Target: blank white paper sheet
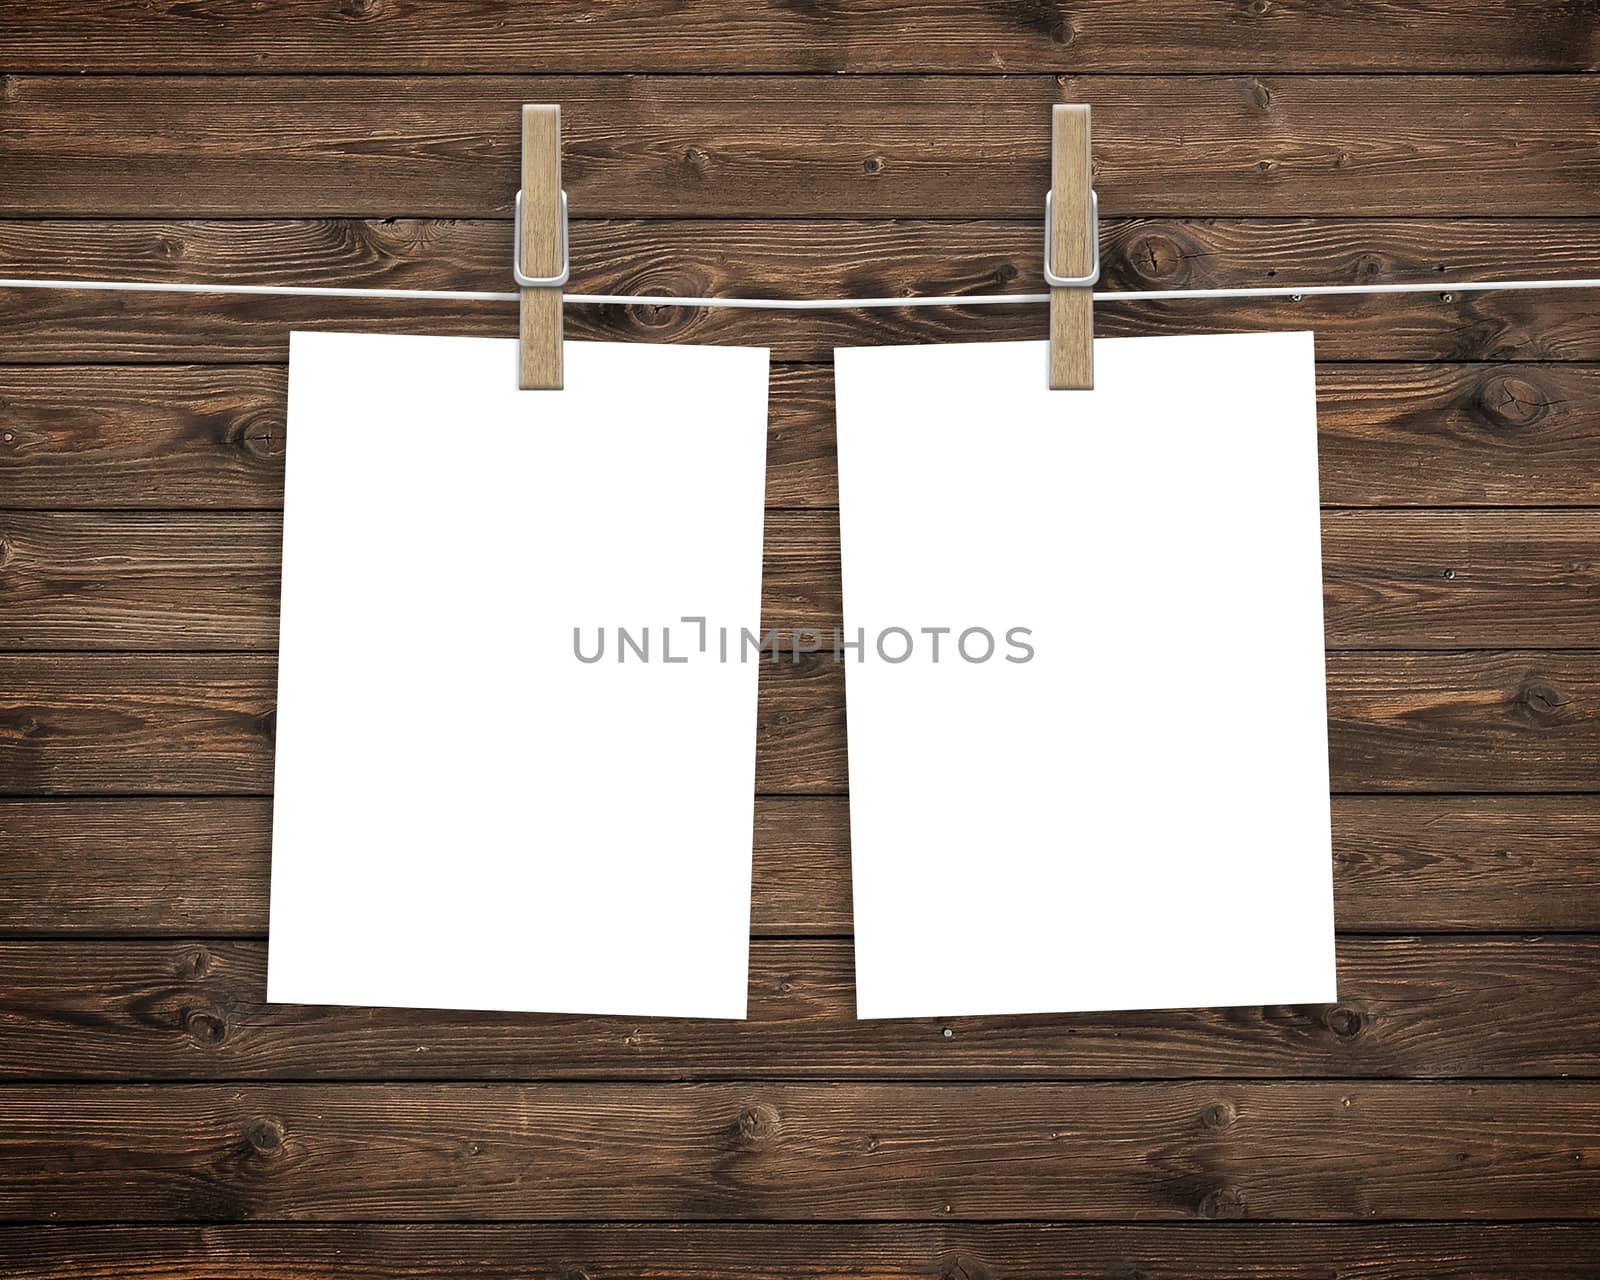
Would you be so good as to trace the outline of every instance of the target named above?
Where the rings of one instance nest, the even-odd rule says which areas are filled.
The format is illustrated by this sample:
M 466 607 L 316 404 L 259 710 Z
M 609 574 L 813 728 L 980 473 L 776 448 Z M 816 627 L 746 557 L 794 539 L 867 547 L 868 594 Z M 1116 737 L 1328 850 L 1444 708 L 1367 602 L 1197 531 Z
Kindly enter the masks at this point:
M 743 1018 L 746 1006 L 758 664 L 722 663 L 700 631 L 759 629 L 768 356 L 766 350 L 568 342 L 562 392 L 517 390 L 515 340 L 295 332 L 291 341 L 268 989 L 271 1002 Z
M 1049 391 L 1044 342 L 840 350 L 835 353 L 845 622 L 846 685 L 858 1015 L 867 1018 L 1324 1002 L 1336 999 L 1313 350 L 1311 333 L 1096 340 L 1094 391 Z

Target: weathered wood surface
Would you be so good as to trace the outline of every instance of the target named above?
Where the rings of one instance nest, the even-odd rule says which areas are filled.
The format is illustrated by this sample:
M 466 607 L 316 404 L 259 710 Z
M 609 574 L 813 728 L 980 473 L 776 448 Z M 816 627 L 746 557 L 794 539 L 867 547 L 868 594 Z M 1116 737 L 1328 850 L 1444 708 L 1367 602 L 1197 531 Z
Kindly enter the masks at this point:
M 281 367 L 235 366 L 0 366 L 0 473 L 5 507 L 16 509 L 280 509 L 283 497 L 285 372 Z M 1600 369 L 1586 365 L 1520 364 L 1453 365 L 1324 363 L 1318 366 L 1319 462 L 1323 502 L 1334 507 L 1443 506 L 1600 507 Z M 771 509 L 837 506 L 831 369 L 817 365 L 775 364 L 770 383 L 766 498 Z
M 1105 219 L 1102 288 L 1127 290 L 1285 284 L 1441 281 L 1440 293 L 1363 298 L 1099 304 L 1098 335 L 1314 328 L 1323 360 L 1597 360 L 1600 350 L 1590 296 L 1582 292 L 1451 293 L 1450 281 L 1600 276 L 1600 244 L 1592 217 L 1571 219 Z M 1033 218 L 1014 222 L 752 219 L 572 222 L 573 292 L 794 297 L 1041 292 L 1042 206 Z M 329 219 L 310 221 L 0 220 L 0 274 L 17 276 L 337 285 L 351 287 L 510 290 L 510 221 Z M 290 328 L 375 329 L 510 336 L 517 332 L 513 304 L 36 292 L 0 290 L 0 363 L 283 361 Z M 1041 339 L 1046 329 L 1043 306 L 788 313 L 648 307 L 567 307 L 569 337 L 768 345 L 779 359 L 828 362 L 834 346 L 892 342 Z
M 760 0 L 734 6 L 715 0 L 616 9 L 575 0 L 546 0 L 527 6 L 425 0 L 404 5 L 278 0 L 269 6 L 194 5 L 183 0 L 56 1 L 48 6 L 8 0 L 0 6 L 7 70 L 124 73 L 133 62 L 144 71 L 248 74 L 405 72 L 958 72 L 1010 75 L 1023 72 L 1392 71 L 1580 71 L 1600 66 L 1600 23 L 1582 3 L 1554 6 L 1534 0 L 1383 0 L 1358 6 L 1280 5 L 1221 6 L 1202 0 L 1105 0 L 1070 11 L 1052 4 L 998 5 L 969 0 L 935 0 L 910 11 L 888 0 L 836 0 L 824 7 Z
M 619 1280 L 705 1280 L 791 1280 L 797 1276 L 859 1280 L 942 1280 L 1003 1275 L 1008 1280 L 1233 1280 L 1241 1274 L 1283 1280 L 1328 1280 L 1345 1275 L 1380 1280 L 1591 1280 L 1600 1265 L 1600 1227 L 1576 1223 L 1339 1224 L 1210 1222 L 1203 1224 L 974 1224 L 945 1222 L 885 1224 L 365 1224 L 179 1225 L 159 1226 L 53 1225 L 0 1227 L 0 1250 L 13 1280 L 126 1280 L 131 1275 L 167 1277 L 171 1280 L 370 1280 L 464 1274 L 486 1280 Z
M 276 513 L 0 512 L 0 650 L 276 650 L 283 522 Z M 1600 645 L 1600 511 L 1330 511 L 1322 519 L 1326 639 L 1332 649 L 1586 648 Z M 842 623 L 840 543 L 835 511 L 771 512 L 766 519 L 762 626 L 783 631 L 785 647 L 830 647 Z
M 768 1220 L 1028 1220 L 1250 1218 L 1331 1221 L 1440 1218 L 1593 1219 L 1600 1211 L 1600 1084 L 1571 1081 L 1469 1083 L 1224 1081 L 1030 1085 L 782 1084 L 349 1085 L 17 1086 L 0 1089 L 0 1219 L 36 1221 L 291 1219 Z
M 1590 791 L 1600 782 L 1600 653 L 1585 651 L 1568 654 L 1513 653 L 1329 654 L 1327 665 L 1330 751 L 1335 789 L 1384 792 L 1429 791 Z
M 984 1018 L 855 1021 L 852 950 L 848 940 L 759 940 L 751 945 L 749 1022 L 313 1007 L 265 1003 L 267 947 L 259 942 L 28 941 L 0 943 L 0 1079 L 166 1080 L 629 1080 L 797 1078 L 1013 1079 L 1250 1077 L 1398 1078 L 1600 1076 L 1600 938 L 1581 935 L 1546 939 L 1369 937 L 1340 940 L 1338 1004 Z
M 0 292 L 0 647 L 0 948 L 0 1218 L 0 1271 L 30 1278 L 557 1277 L 1160 1280 L 1590 1280 L 1600 1255 L 1599 1208 L 1600 1106 L 1596 1073 L 1600 928 L 1600 525 L 1600 328 L 1588 293 L 1461 293 L 1455 280 L 1600 275 L 1600 81 L 1600 58 L 1593 6 L 1503 0 L 1366 0 L 1360 5 L 1111 0 L 1096 5 L 679 0 L 654 7 L 464 2 L 0 1 L 0 274 L 507 290 L 520 104 L 563 102 L 575 291 L 795 296 L 1038 292 L 1050 103 L 1094 105 L 1105 289 L 1414 280 L 1440 287 L 1403 298 L 1098 305 L 1099 335 L 1315 329 L 1327 600 L 1340 1005 L 1319 1007 L 854 1023 L 842 673 L 810 655 L 762 672 L 757 805 L 750 1024 L 298 1008 L 264 1004 L 278 527 L 286 449 L 283 366 L 291 327 L 513 335 L 514 306 Z M 1042 306 L 813 313 L 567 307 L 572 337 L 769 345 L 775 357 L 769 444 L 768 624 L 831 623 L 838 611 L 831 349 L 869 343 L 1042 339 Z M 1126 672 L 1099 714 L 1133 714 L 1141 673 Z M 1240 716 L 1272 689 L 1238 689 Z
M 516 185 L 520 104 L 558 102 L 564 107 L 565 183 L 581 216 L 824 216 L 1039 217 L 1048 173 L 1049 105 L 1086 102 L 1094 109 L 1097 186 L 1105 215 L 1594 216 L 1600 212 L 1600 154 L 1590 125 L 1600 107 L 1600 83 L 1590 76 L 855 76 L 844 93 L 832 78 L 803 76 L 632 76 L 166 77 L 7 76 L 0 105 L 1 215 L 478 217 L 509 214 Z
M 1330 648 L 1434 649 L 1516 647 L 1589 647 L 1600 644 L 1600 512 L 1517 511 L 1331 511 L 1322 514 L 1325 634 Z M 1527 627 L 1509 625 L 1518 615 L 1527 620 Z
M 0 800 L 0 901 L 7 903 L 0 936 L 116 936 L 258 937 L 266 934 L 271 808 L 269 799 L 244 797 Z M 1345 932 L 1600 931 L 1600 796 L 1451 796 L 1334 796 L 1332 808 L 1337 922 Z M 852 929 L 847 802 L 844 797 L 762 797 L 755 808 L 752 932 L 758 936 L 848 936 Z
M 43 795 L 156 793 L 261 795 L 271 788 L 276 660 L 269 654 L 183 655 L 0 654 L 0 794 Z M 1334 790 L 1351 793 L 1600 791 L 1600 654 L 1593 650 L 1560 651 L 1334 652 L 1327 657 L 1330 753 Z M 846 791 L 843 668 L 828 654 L 796 652 L 762 662 L 757 731 L 757 789 L 766 794 L 837 794 Z M 1271 691 L 1239 690 L 1242 700 Z

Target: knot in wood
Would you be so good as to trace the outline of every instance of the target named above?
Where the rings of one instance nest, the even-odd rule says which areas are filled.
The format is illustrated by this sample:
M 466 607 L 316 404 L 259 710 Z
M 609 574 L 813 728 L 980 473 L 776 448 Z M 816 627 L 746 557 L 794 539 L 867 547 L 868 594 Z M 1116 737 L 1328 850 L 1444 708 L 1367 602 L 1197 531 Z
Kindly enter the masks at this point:
M 1142 282 L 1159 282 L 1170 286 L 1187 280 L 1190 274 L 1187 268 L 1188 258 L 1182 245 L 1173 237 L 1161 232 L 1146 232 L 1137 236 L 1128 244 L 1123 260 L 1132 276 Z
M 219 1045 L 227 1036 L 227 1025 L 223 1016 L 211 1009 L 191 1009 L 184 1012 L 182 1019 L 184 1030 L 191 1040 L 202 1045 Z
M 1525 377 L 1515 374 L 1499 373 L 1486 378 L 1481 385 L 1476 400 L 1476 407 L 1482 420 L 1492 427 L 1518 429 L 1533 425 L 1548 415 L 1551 405 L 1549 398 L 1532 382 Z
M 209 972 L 211 965 L 211 955 L 205 946 L 196 946 L 185 950 L 179 956 L 175 970 L 178 977 L 184 980 L 192 980 L 204 977 Z
M 1365 1020 L 1361 1012 L 1348 1006 L 1336 1005 L 1325 1010 L 1322 1019 L 1325 1026 L 1334 1034 L 1343 1039 L 1350 1039 L 1359 1035 L 1365 1024 Z
M 993 1274 L 980 1260 L 957 1255 L 948 1260 L 941 1270 L 941 1280 L 992 1280 Z
M 1011 0 L 1007 7 L 1021 24 L 1045 36 L 1054 44 L 1069 45 L 1076 34 L 1070 23 L 1069 16 L 1056 0 Z M 1057 76 L 1059 84 L 1065 77 Z
M 1203 1107 L 1201 1114 L 1202 1127 L 1213 1130 L 1219 1130 L 1227 1128 L 1233 1124 L 1237 1117 L 1236 1109 L 1232 1103 L 1225 1100 L 1220 1100 Z
M 280 1121 L 271 1117 L 262 1117 L 251 1123 L 245 1134 L 246 1143 L 253 1152 L 263 1155 L 270 1155 L 279 1151 L 283 1146 L 285 1135 L 284 1127 Z
M 1546 684 L 1530 681 L 1520 688 L 1515 698 L 1515 704 L 1525 720 L 1534 724 L 1542 725 L 1556 722 L 1566 701 L 1559 691 Z
M 1197 1209 L 1199 1216 L 1207 1219 L 1234 1218 L 1243 1216 L 1244 1204 L 1242 1196 L 1232 1188 L 1220 1187 L 1202 1196 Z
M 873 155 L 866 158 L 863 162 L 863 171 L 870 176 L 875 176 L 881 173 L 885 167 L 885 161 L 881 156 Z
M 248 419 L 237 432 L 236 437 L 239 448 L 250 457 L 260 460 L 267 460 L 281 455 L 280 434 L 275 420 L 267 414 L 259 414 Z
M 629 328 L 649 329 L 656 338 L 688 329 L 703 312 L 690 308 L 636 303 L 628 306 L 625 313 Z M 716 291 L 708 281 L 652 276 L 641 282 L 641 291 L 684 296 L 704 296 Z
M 737 1126 L 738 1136 L 742 1142 L 752 1144 L 767 1141 L 776 1134 L 780 1118 L 775 1108 L 765 1104 L 757 1104 L 742 1109 L 738 1115 Z

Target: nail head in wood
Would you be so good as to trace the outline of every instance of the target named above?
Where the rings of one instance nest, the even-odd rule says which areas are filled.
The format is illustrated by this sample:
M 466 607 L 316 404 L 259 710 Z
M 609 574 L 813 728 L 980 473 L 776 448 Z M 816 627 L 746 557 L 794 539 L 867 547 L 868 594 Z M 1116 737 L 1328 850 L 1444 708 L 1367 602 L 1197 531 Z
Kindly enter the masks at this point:
M 1090 109 L 1087 105 L 1058 104 L 1053 108 L 1051 181 L 1053 214 L 1050 230 L 1051 258 L 1059 275 L 1086 276 L 1094 270 L 1090 195 L 1092 184 Z M 1093 335 L 1092 288 L 1051 288 L 1050 298 L 1049 386 L 1056 390 L 1093 389 Z
M 532 276 L 555 276 L 562 268 L 560 105 L 524 105 L 522 111 L 521 168 L 521 220 L 515 232 L 519 237 L 523 270 Z M 563 289 L 558 287 L 521 289 L 519 309 L 519 388 L 527 390 L 560 390 L 563 385 Z

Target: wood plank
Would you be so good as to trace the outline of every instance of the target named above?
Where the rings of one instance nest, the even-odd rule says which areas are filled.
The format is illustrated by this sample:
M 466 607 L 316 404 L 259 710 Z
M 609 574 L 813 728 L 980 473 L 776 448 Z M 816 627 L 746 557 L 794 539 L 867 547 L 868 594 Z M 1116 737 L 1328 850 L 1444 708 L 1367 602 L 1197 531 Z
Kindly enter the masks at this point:
M 0 369 L 0 475 L 6 507 L 174 508 L 193 507 L 282 507 L 286 376 L 283 368 L 237 365 L 217 367 L 40 367 Z
M 5 506 L 15 509 L 280 509 L 286 440 L 284 369 L 271 366 L 0 366 L 0 469 Z M 1600 506 L 1600 367 L 1541 364 L 1452 365 L 1323 363 L 1317 368 L 1322 501 L 1334 506 Z M 826 365 L 774 364 L 769 389 L 767 500 L 770 508 L 825 508 L 837 505 L 832 375 Z
M 0 289 L 0 364 L 285 362 L 290 330 L 412 333 L 510 338 L 516 333 L 514 304 L 288 298 L 124 295 L 112 304 L 100 293 Z M 1342 361 L 1600 361 L 1600 333 L 1592 322 L 1593 302 L 1583 290 L 1307 298 L 1297 303 L 1286 300 L 1177 301 L 1096 304 L 1096 334 L 1105 337 L 1314 330 L 1322 357 Z M 827 363 L 836 347 L 896 343 L 1042 340 L 1046 328 L 1043 304 L 803 312 L 568 305 L 565 315 L 567 335 L 572 340 L 710 343 L 767 347 L 777 361 Z M 312 274 L 303 283 L 325 283 Z
M 834 219 L 793 217 L 604 219 L 574 208 L 571 226 L 572 292 L 716 293 L 736 297 L 1042 292 L 1042 206 L 1017 220 Z M 319 282 L 361 288 L 509 290 L 512 240 L 510 219 L 361 218 L 186 220 L 137 216 L 126 219 L 13 219 L 0 224 L 0 272 L 6 275 L 291 284 Z M 1202 288 L 1300 283 L 1448 282 L 1454 280 L 1600 275 L 1593 216 L 1576 220 L 1519 216 L 1468 221 L 1425 217 L 1279 218 L 1117 217 L 1102 210 L 1103 289 Z
M 1035 222 L 745 220 L 577 221 L 572 230 L 573 291 L 733 296 L 818 297 L 1041 292 L 1042 236 Z M 320 221 L 0 221 L 0 274 L 47 277 L 337 285 L 343 287 L 509 290 L 510 222 L 328 219 Z M 1192 288 L 1291 283 L 1403 282 L 1600 276 L 1600 244 L 1593 220 L 1273 219 L 1106 219 L 1102 247 L 1103 287 L 1110 289 Z M 284 361 L 291 327 L 510 335 L 516 332 L 514 305 L 368 300 L 128 295 L 0 290 L 0 363 Z M 1314 327 L 1324 360 L 1600 360 L 1591 299 L 1585 292 L 1443 294 L 1331 299 L 1100 304 L 1096 329 L 1102 336 Z M 725 309 L 567 306 L 570 337 L 613 340 L 724 342 L 769 346 L 779 359 L 829 362 L 834 346 L 892 342 L 1042 339 L 1047 327 L 1043 306 L 782 313 Z
M 1264 1220 L 1593 1219 L 1600 1204 L 1600 1086 L 1592 1083 L 1172 1082 L 1143 1084 L 377 1085 L 14 1086 L 0 1091 L 0 1216 L 9 1221 L 183 1221 L 381 1218 L 416 1220 L 987 1220 L 1184 1219 L 1245 1216 Z
M 1595 216 L 1600 159 L 1589 128 L 1600 107 L 1600 85 L 1590 76 L 891 76 L 887 77 L 501 76 L 461 77 L 7 77 L 0 159 L 9 179 L 0 193 L 0 215 L 479 217 L 509 213 L 517 175 L 518 110 L 525 101 L 563 104 L 569 192 L 581 216 L 1009 216 L 1038 221 L 1047 172 L 1050 104 L 1088 102 L 1096 118 L 1097 185 L 1106 215 Z
M 0 935 L 74 933 L 220 937 L 265 935 L 268 917 L 271 804 L 266 798 L 185 797 L 94 800 L 0 800 L 0 900 L 8 903 Z M 847 809 L 842 797 L 794 798 L 758 797 L 755 808 L 752 932 L 757 935 L 848 935 L 851 927 Z M 1575 867 L 1563 872 L 1564 903 L 1583 902 Z M 1597 891 L 1593 920 L 1600 931 L 1600 895 Z M 1561 826 L 1559 816 L 1539 829 Z M 1544 900 L 1531 892 L 1525 902 Z
M 1329 511 L 1322 514 L 1325 635 L 1329 648 L 1424 649 L 1591 646 L 1600 641 L 1600 512 L 1516 511 Z M 1512 621 L 1520 614 L 1529 625 Z
M 1319 470 L 1323 502 L 1335 505 L 1369 506 L 1595 505 L 1600 498 L 1600 368 L 1524 364 L 1477 366 L 1318 366 Z
M 0 783 L 7 793 L 139 792 L 266 793 L 271 787 L 276 683 L 276 659 L 258 655 L 118 658 L 79 656 L 11 655 L 0 660 Z
M 8 905 L 0 937 L 96 935 L 218 937 L 261 937 L 267 932 L 271 808 L 266 798 L 184 797 L 0 801 L 0 900 Z M 1337 796 L 1332 805 L 1337 924 L 1347 932 L 1600 931 L 1600 796 Z M 757 936 L 848 936 L 852 929 L 848 816 L 844 797 L 762 797 L 756 800 L 751 930 Z
M 0 654 L 0 795 L 266 794 L 271 782 L 275 658 L 265 654 L 179 655 Z M 1355 793 L 1456 792 L 1595 792 L 1600 781 L 1600 655 L 1593 651 L 1409 653 L 1334 652 L 1328 659 L 1330 757 L 1334 791 Z M 796 652 L 762 664 L 757 731 L 757 791 L 766 794 L 838 794 L 847 790 L 842 668 L 827 655 Z M 1272 695 L 1270 690 L 1239 690 L 1240 699 Z
M 729 1080 L 762 1078 L 1021 1079 L 1252 1077 L 1406 1078 L 1600 1076 L 1600 938 L 1342 938 L 1338 956 L 1340 1001 L 1334 1005 L 856 1022 L 852 951 L 848 940 L 758 940 L 751 947 L 749 1022 L 619 1018 L 298 1006 L 266 1003 L 267 946 L 258 942 L 33 941 L 0 943 L 0 1079 L 130 1081 L 219 1080 Z M 1493 1009 L 1493 1035 L 1484 1034 L 1485 1009 Z
M 0 649 L 158 651 L 217 649 L 271 651 L 277 649 L 282 520 L 277 513 L 0 512 Z M 1330 511 L 1322 519 L 1326 641 L 1332 649 L 1583 648 L 1600 642 L 1600 511 L 1462 511 Z M 766 522 L 762 625 L 782 631 L 785 647 L 831 647 L 842 626 L 839 535 L 836 511 L 769 511 Z
M 269 1231 L 248 1224 L 192 1226 L 0 1226 L 0 1251 L 14 1280 L 289 1280 L 362 1280 L 466 1274 L 485 1280 L 630 1280 L 752 1280 L 799 1276 L 863 1280 L 940 1280 L 1000 1276 L 1013 1280 L 1098 1280 L 1137 1276 L 1145 1280 L 1236 1280 L 1242 1273 L 1280 1280 L 1330 1280 L 1329 1261 L 1367 1280 L 1589 1280 L 1600 1267 L 1600 1228 L 1575 1223 L 1326 1225 L 1219 1222 L 1200 1224 L 975 1224 L 938 1222 L 881 1224 L 336 1224 L 275 1223 Z
M 286 372 L 281 366 L 206 366 L 0 367 L 0 468 L 4 506 L 12 508 L 173 509 L 281 509 L 283 498 Z M 836 500 L 831 377 L 818 366 L 774 365 L 770 374 L 767 495 L 773 506 L 814 505 L 814 495 Z
M 1600 913 L 1600 798 L 1578 797 L 1449 796 L 1340 796 L 1332 802 L 1336 916 L 1340 929 L 1588 929 Z
M 126 512 L 82 513 L 21 512 L 0 514 L 0 647 L 24 650 L 111 647 L 122 649 L 276 649 L 283 520 L 277 513 L 242 515 Z
M 1600 781 L 1600 655 L 1589 651 L 1566 654 L 1528 653 L 1329 654 L 1327 662 L 1330 754 L 1335 789 L 1376 792 L 1593 790 Z
M 158 651 L 185 650 L 275 651 L 277 647 L 283 522 L 280 513 L 63 512 L 0 512 L 0 649 Z M 768 517 L 763 594 L 764 626 L 782 628 L 784 648 L 793 648 L 795 631 L 825 629 L 829 646 L 841 612 L 837 515 L 833 511 L 773 513 Z
M 250 654 L 124 657 L 32 654 L 0 656 L 0 794 L 114 794 L 127 793 L 267 794 L 271 787 L 276 675 L 275 657 Z M 831 794 L 843 790 L 844 754 L 841 671 L 813 656 L 784 655 L 778 663 L 763 658 L 757 732 L 759 790 Z
M 774 1 L 687 0 L 664 9 L 619 10 L 566 0 L 514 7 L 421 0 L 404 6 L 360 5 L 336 9 L 313 0 L 279 0 L 269 7 L 211 7 L 200 16 L 183 0 L 109 4 L 58 0 L 45 11 L 19 0 L 0 6 L 6 30 L 7 68 L 14 72 L 121 73 L 134 64 L 144 73 L 447 72 L 935 72 L 1010 74 L 1028 72 L 1403 71 L 1594 71 L 1600 54 L 1594 13 L 1580 5 L 1554 9 L 1535 0 L 1455 0 L 1447 5 L 1391 0 L 1350 8 L 1310 6 L 1222 9 L 1203 0 L 1114 0 L 1075 10 L 998 6 L 967 0 L 931 0 L 908 12 L 882 0 L 837 0 L 822 11 Z

